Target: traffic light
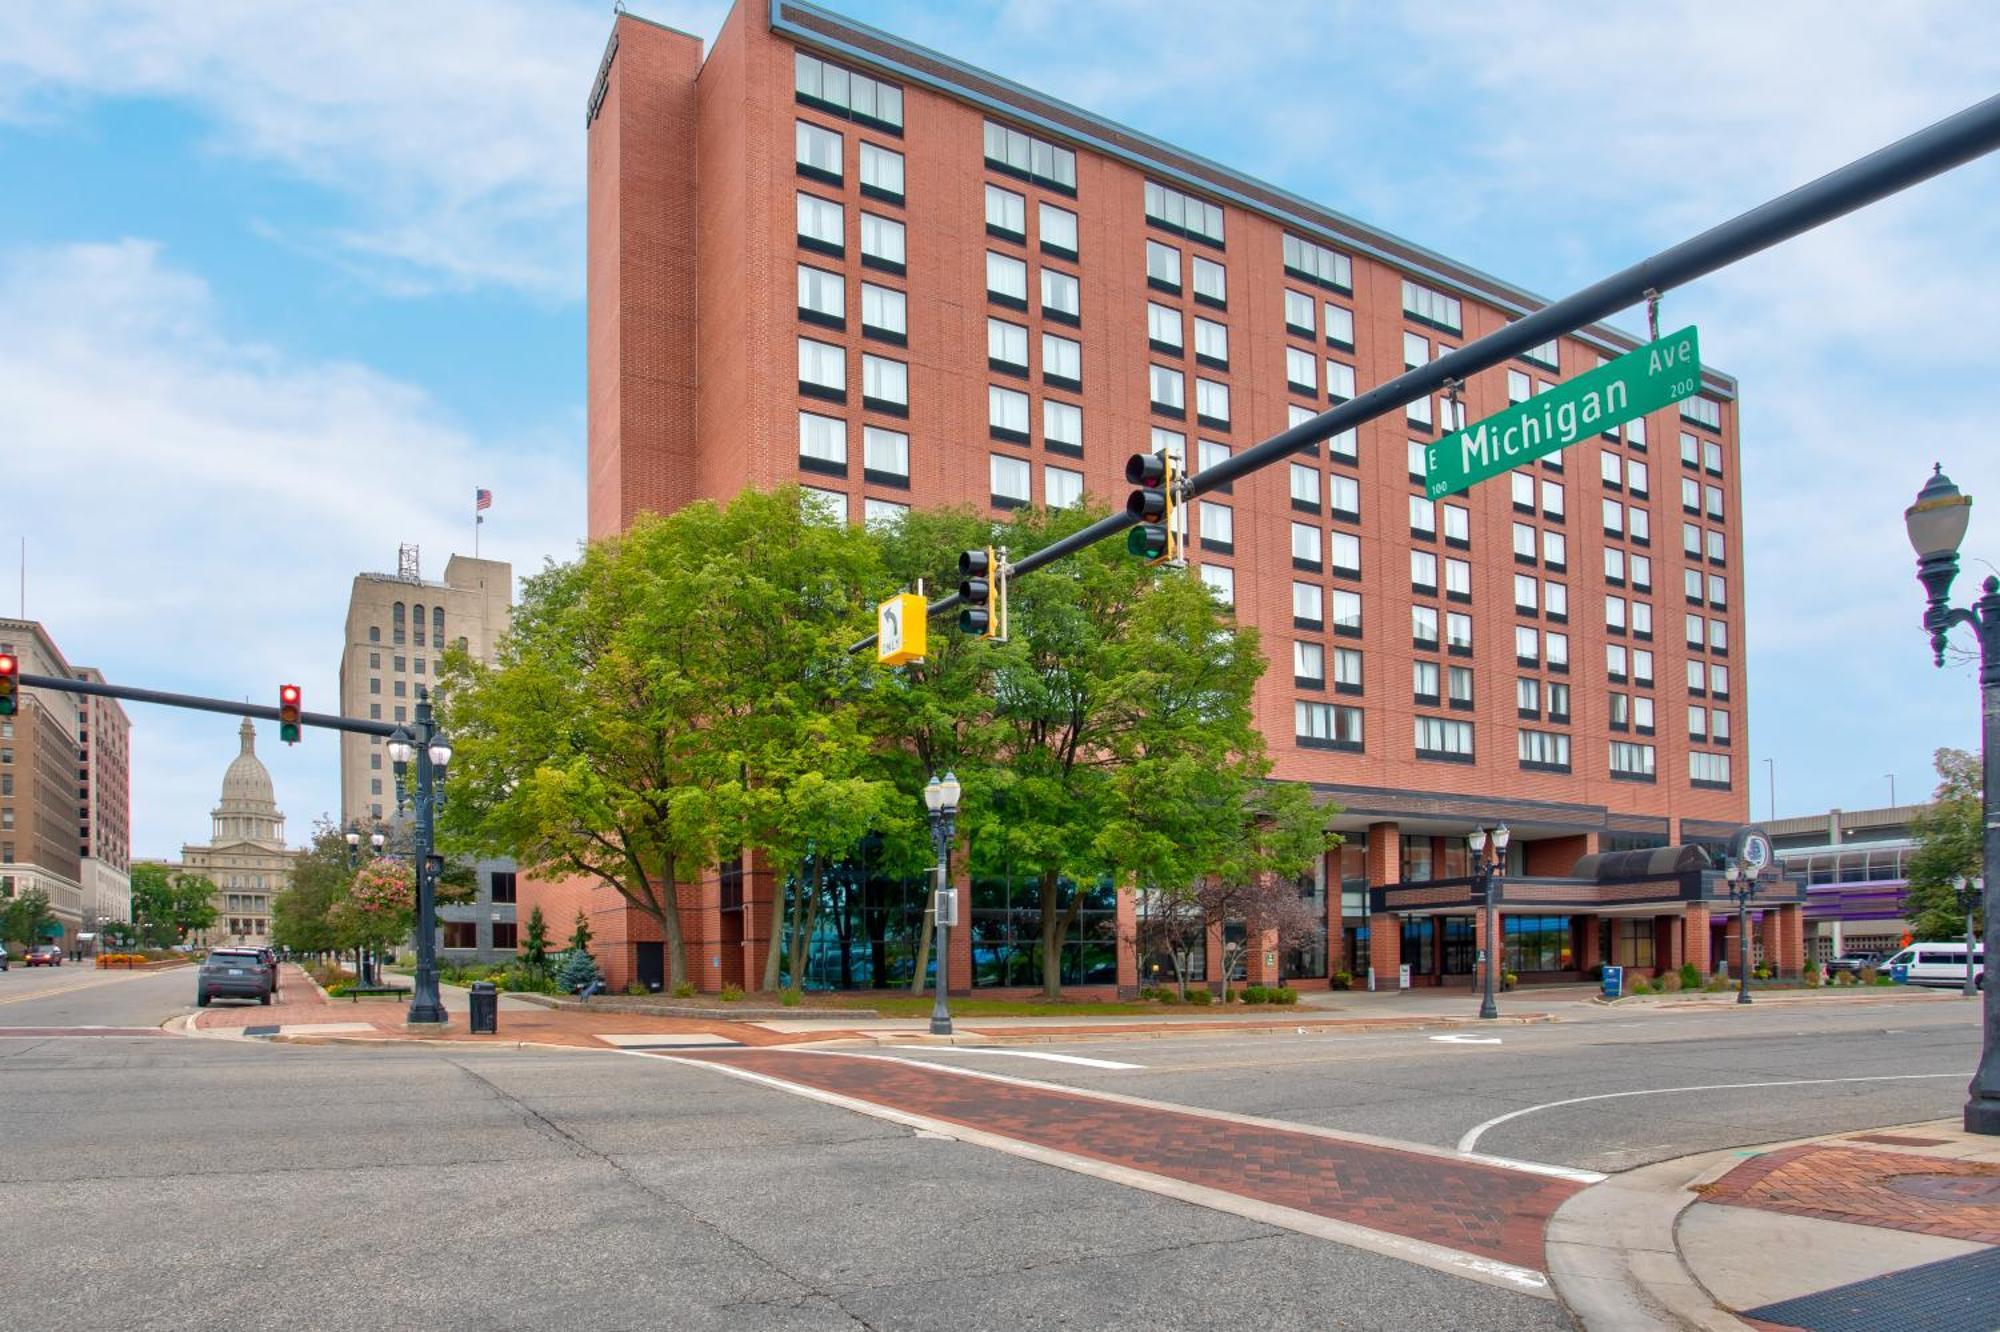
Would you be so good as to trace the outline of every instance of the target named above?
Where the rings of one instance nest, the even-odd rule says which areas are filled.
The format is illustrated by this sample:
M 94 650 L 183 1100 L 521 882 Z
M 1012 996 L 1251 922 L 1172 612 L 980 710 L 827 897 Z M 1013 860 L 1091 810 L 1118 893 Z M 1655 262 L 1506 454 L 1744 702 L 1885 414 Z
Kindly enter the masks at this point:
M 994 561 L 992 547 L 962 551 L 958 564 L 961 580 L 958 591 L 962 606 L 958 623 L 961 632 L 986 637 L 993 636 L 992 602 Z
M 1128 531 L 1127 551 L 1154 564 L 1178 559 L 1176 469 L 1173 457 L 1165 453 L 1141 453 L 1130 456 L 1126 468 L 1127 480 L 1139 488 L 1132 491 L 1127 501 L 1127 513 L 1140 521 Z
M 18 709 L 18 681 L 19 665 L 18 660 L 13 654 L 0 654 L 0 716 L 14 716 Z
M 279 691 L 279 737 L 284 743 L 295 744 L 301 739 L 301 692 L 299 686 L 292 684 L 281 684 Z

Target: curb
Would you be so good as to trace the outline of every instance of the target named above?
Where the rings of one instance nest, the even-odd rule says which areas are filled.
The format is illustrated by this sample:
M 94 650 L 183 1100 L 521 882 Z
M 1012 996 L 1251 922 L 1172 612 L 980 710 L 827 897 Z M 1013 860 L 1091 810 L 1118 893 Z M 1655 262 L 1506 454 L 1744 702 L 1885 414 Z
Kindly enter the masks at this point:
M 1247 1026 L 1193 1026 L 1133 1031 L 1045 1031 L 1014 1034 L 1001 1030 L 982 1033 L 969 1032 L 940 1037 L 926 1032 L 882 1032 L 858 1033 L 851 1040 L 875 1045 L 998 1046 L 1175 1039 L 1181 1037 L 1339 1035 L 1415 1032 L 1446 1028 L 1542 1025 L 1556 1021 L 1549 1014 L 1527 1014 L 1496 1019 L 1446 1018 L 1416 1022 L 1382 1022 L 1366 1021 Z

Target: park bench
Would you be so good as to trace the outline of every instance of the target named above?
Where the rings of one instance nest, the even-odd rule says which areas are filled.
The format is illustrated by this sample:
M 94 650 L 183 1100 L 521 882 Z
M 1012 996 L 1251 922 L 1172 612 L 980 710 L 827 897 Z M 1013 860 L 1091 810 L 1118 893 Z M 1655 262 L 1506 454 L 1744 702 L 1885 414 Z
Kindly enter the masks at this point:
M 351 987 L 338 997 L 346 997 L 357 1003 L 360 997 L 406 996 L 411 992 L 403 987 L 389 986 Z

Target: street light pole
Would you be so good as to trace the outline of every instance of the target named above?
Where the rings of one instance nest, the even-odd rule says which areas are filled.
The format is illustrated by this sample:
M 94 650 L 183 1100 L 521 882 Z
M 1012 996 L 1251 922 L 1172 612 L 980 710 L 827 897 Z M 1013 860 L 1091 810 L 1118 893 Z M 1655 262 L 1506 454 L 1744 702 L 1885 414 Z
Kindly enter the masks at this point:
M 1490 862 L 1485 855 L 1490 836 L 1485 828 L 1476 828 L 1467 838 L 1480 891 L 1486 923 L 1486 946 L 1483 961 L 1483 995 L 1478 1017 L 1482 1019 L 1495 1019 L 1499 1016 L 1495 996 L 1495 975 L 1501 956 L 1496 905 L 1496 873 L 1504 868 L 1504 855 L 1510 839 L 1509 829 L 1503 824 L 1491 831 L 1490 840 L 1495 857 Z
M 1975 982 L 1974 894 L 1983 883 L 1979 878 L 1969 881 L 1961 875 L 1955 881 L 1958 903 L 1965 922 L 1964 937 L 1966 952 L 1966 968 L 1962 991 L 1963 997 L 1974 997 L 1978 988 Z
M 933 952 L 936 968 L 934 1001 L 929 1030 L 932 1035 L 951 1035 L 953 1031 L 947 996 L 948 980 L 947 922 L 946 899 L 950 891 L 949 862 L 951 845 L 955 834 L 955 821 L 962 789 L 953 772 L 948 771 L 941 780 L 934 774 L 925 787 L 924 794 L 936 858 L 933 902 L 934 930 Z
M 1730 893 L 1737 903 L 1739 917 L 1738 1004 L 1749 1004 L 1753 1002 L 1749 992 L 1749 936 L 1750 932 L 1749 903 L 1756 890 L 1755 880 L 1745 874 L 1743 865 L 1733 860 L 1725 867 L 1725 876 Z
M 1973 628 L 1979 647 L 1982 708 L 1983 841 L 1982 864 L 1985 869 L 1982 900 L 1986 921 L 2000 920 L 2000 876 L 1991 868 L 2000 862 L 2000 577 L 1983 580 L 1982 594 L 1970 610 L 1949 605 L 1950 589 L 1959 569 L 1958 550 L 1969 524 L 1971 501 L 1942 472 L 1939 465 L 1905 513 L 1906 530 L 1918 560 L 1918 576 L 1928 601 L 1921 625 L 1928 634 L 1936 665 L 1942 667 L 1950 630 L 1962 624 Z M 2000 986 L 1984 987 L 1981 1058 L 1969 1087 L 1963 1122 L 1967 1132 L 2000 1136 Z M 1974 960 L 1968 951 L 1968 976 Z
M 412 1000 L 406 1016 L 406 1027 L 442 1027 L 448 1020 L 439 989 L 436 949 L 436 881 L 441 864 L 433 852 L 436 807 L 441 794 L 436 790 L 453 753 L 450 743 L 436 725 L 428 694 L 420 685 L 414 710 L 414 734 L 399 728 L 388 744 L 397 781 L 400 807 L 403 778 L 412 760 L 416 766 L 412 852 L 416 881 L 416 964 Z

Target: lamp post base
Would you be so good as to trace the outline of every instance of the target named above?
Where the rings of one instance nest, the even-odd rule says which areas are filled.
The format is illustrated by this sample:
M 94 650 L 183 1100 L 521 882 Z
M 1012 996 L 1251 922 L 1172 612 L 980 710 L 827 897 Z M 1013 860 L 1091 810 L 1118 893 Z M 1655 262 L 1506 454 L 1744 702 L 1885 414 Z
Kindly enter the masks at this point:
M 1483 1002 L 1478 1015 L 1479 1019 L 1497 1019 L 1499 1015 L 1496 1007 L 1490 999 Z
M 929 1029 L 929 1034 L 946 1036 L 953 1035 L 953 1025 L 951 1020 L 948 1016 L 944 1017 L 933 1016 L 930 1022 Z
M 1965 1131 L 1981 1135 L 2000 1136 L 2000 1096 L 1974 1093 L 1964 1107 L 1963 1124 Z
M 441 1012 L 436 1018 L 423 1018 L 411 1017 L 406 1019 L 403 1028 L 406 1032 L 425 1034 L 437 1034 L 449 1030 L 449 1022 Z

